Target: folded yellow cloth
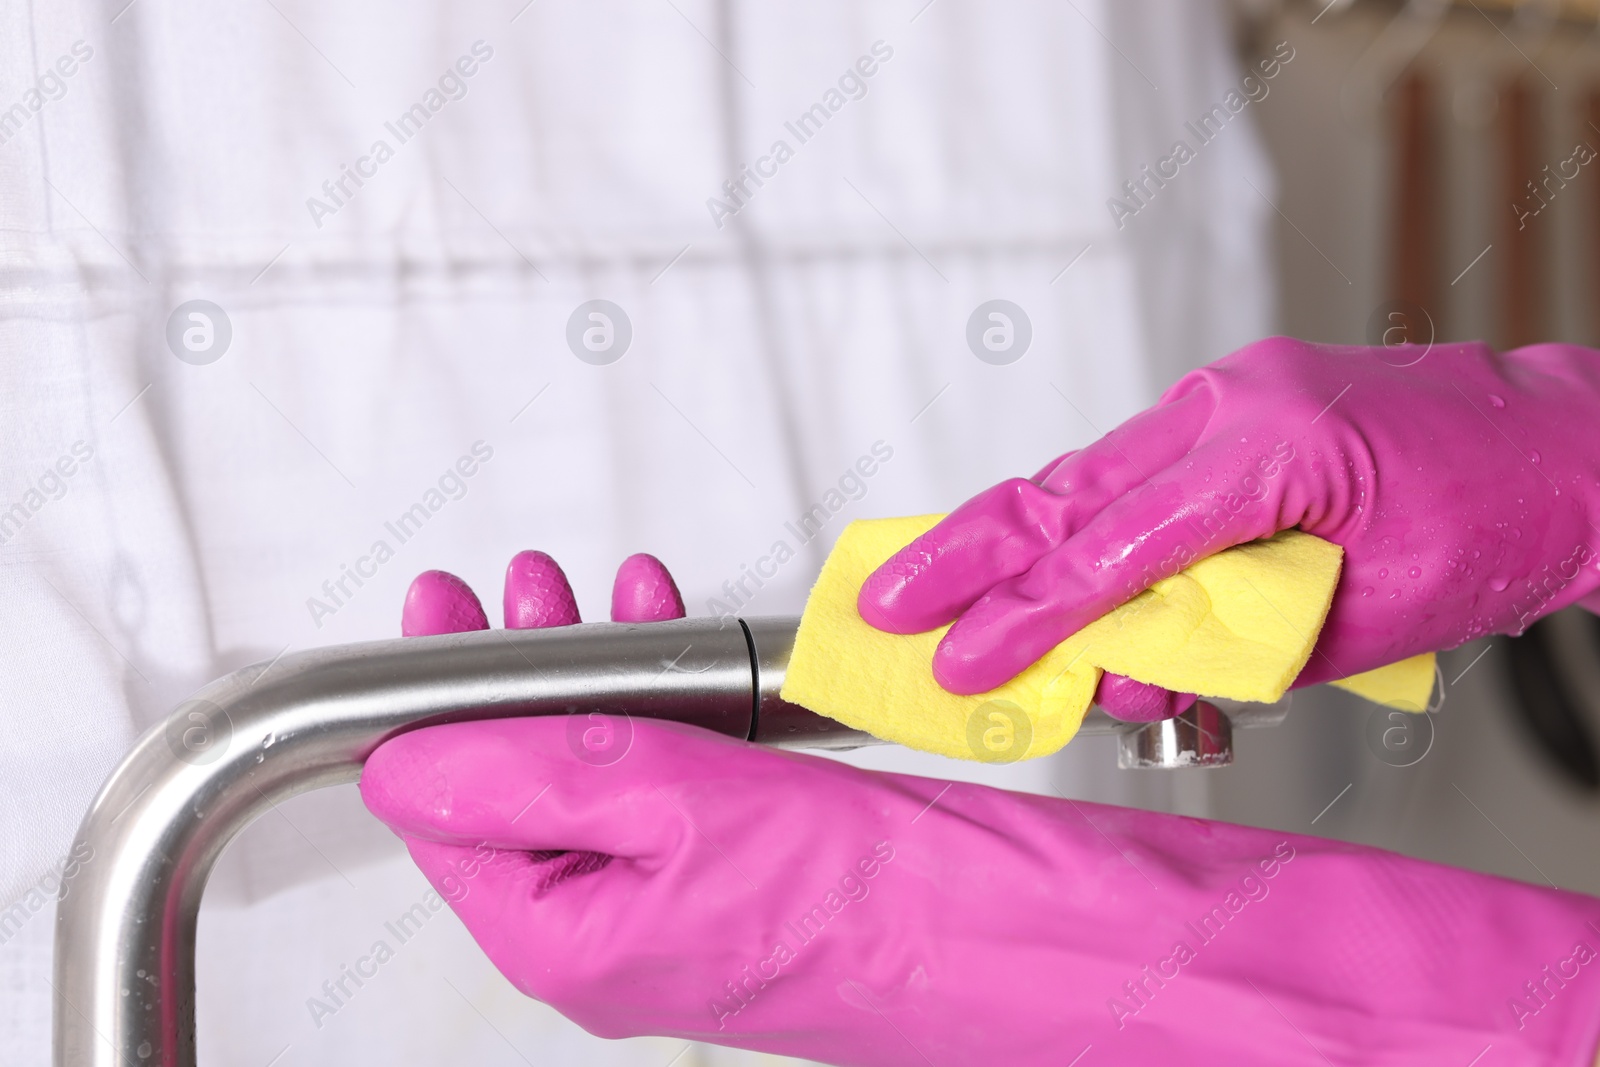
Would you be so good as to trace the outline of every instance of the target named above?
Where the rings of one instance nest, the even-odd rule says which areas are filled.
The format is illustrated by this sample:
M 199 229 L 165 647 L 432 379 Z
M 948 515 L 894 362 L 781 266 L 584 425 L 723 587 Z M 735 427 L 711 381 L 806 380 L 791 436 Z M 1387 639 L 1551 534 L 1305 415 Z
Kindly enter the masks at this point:
M 1056 752 L 1073 736 L 1090 704 L 1103 669 L 1177 691 L 1248 701 L 1272 702 L 1281 697 L 1308 659 L 1331 602 L 1342 558 L 1340 547 L 1295 529 L 1218 553 L 1165 580 L 1071 636 L 1014 679 L 985 694 L 953 695 L 938 685 L 931 672 L 932 653 L 948 627 L 916 635 L 892 635 L 873 628 L 860 617 L 855 604 L 863 581 L 894 552 L 934 525 L 942 515 L 851 522 L 825 562 L 805 608 L 782 690 L 783 698 L 891 742 L 957 758 L 1004 762 Z M 1415 670 L 1391 675 L 1362 690 L 1359 675 L 1346 686 L 1374 700 L 1373 692 L 1415 702 Z
M 1421 713 L 1427 710 L 1436 682 L 1436 658 L 1434 653 L 1425 653 L 1356 675 L 1333 681 L 1329 684 L 1356 694 L 1375 703 L 1406 711 Z

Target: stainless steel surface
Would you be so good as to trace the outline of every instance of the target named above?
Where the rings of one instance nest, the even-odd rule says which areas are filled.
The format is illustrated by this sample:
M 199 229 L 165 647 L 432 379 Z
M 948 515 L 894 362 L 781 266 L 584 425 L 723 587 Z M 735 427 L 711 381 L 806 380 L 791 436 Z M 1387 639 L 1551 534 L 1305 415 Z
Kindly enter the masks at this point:
M 1174 718 L 1127 729 L 1120 736 L 1118 762 L 1122 769 L 1168 769 L 1224 766 L 1232 763 L 1232 723 L 1229 716 L 1207 701 L 1196 701 L 1187 711 Z
M 877 740 L 782 700 L 778 695 L 799 620 L 792 618 L 744 620 L 693 619 L 645 625 L 595 624 L 539 630 L 498 630 L 388 641 L 305 652 L 243 669 L 203 688 L 142 737 L 106 783 L 81 824 L 73 854 L 89 857 L 60 891 L 55 948 L 54 1062 L 57 1067 L 191 1067 L 195 1064 L 194 953 L 198 908 L 213 862 L 233 836 L 271 806 L 295 794 L 357 779 L 365 758 L 386 739 L 422 725 L 495 717 L 573 714 L 573 744 L 581 743 L 589 712 L 671 719 L 783 747 L 848 748 Z M 1170 753 L 1202 752 L 1219 761 L 1228 750 L 1227 718 L 1219 713 L 1200 741 L 1174 732 L 1172 745 L 1118 721 L 1094 707 L 1081 726 L 1085 734 L 1119 733 L 1152 761 L 1139 766 L 1189 765 Z M 1278 721 L 1283 710 L 1237 710 L 1242 725 Z
M 54 1057 L 57 1067 L 189 1067 L 194 1064 L 194 945 L 198 906 L 213 862 L 229 840 L 268 807 L 296 793 L 357 779 L 364 759 L 385 739 L 420 725 L 478 718 L 598 711 L 689 722 L 733 736 L 750 737 L 757 706 L 773 709 L 770 725 L 797 744 L 828 742 L 831 722 L 779 703 L 776 693 L 797 620 L 756 621 L 752 626 L 699 619 L 646 625 L 598 624 L 540 630 L 499 630 L 371 643 L 286 656 L 274 664 L 251 666 L 208 685 L 141 738 L 101 791 L 80 827 L 77 844 L 92 856 L 63 888 L 56 919 Z M 763 685 L 755 683 L 756 663 L 765 664 Z
M 751 741 L 786 748 L 817 748 L 844 750 L 883 742 L 876 738 L 783 700 L 779 694 L 795 638 L 798 619 L 769 617 L 744 620 L 751 641 L 759 698 Z

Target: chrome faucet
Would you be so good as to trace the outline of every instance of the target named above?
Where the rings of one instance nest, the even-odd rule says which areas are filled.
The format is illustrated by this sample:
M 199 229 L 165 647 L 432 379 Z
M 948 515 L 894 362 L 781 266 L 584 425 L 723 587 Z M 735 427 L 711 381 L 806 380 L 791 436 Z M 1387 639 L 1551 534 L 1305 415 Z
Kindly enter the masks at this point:
M 237 671 L 204 687 L 141 737 L 101 790 L 81 824 L 73 852 L 89 857 L 60 891 L 55 939 L 54 1058 L 55 1067 L 195 1067 L 195 940 L 199 905 L 213 864 L 229 840 L 272 805 L 304 791 L 357 780 L 366 757 L 387 739 L 418 726 L 485 718 L 596 712 L 679 721 L 764 744 L 797 748 L 851 748 L 877 740 L 780 699 L 779 692 L 799 621 L 793 618 L 699 619 L 645 624 L 600 623 L 546 629 L 498 630 L 392 640 L 308 651 Z M 1283 718 L 1284 706 L 1242 706 L 1227 713 L 1202 701 L 1178 720 L 1145 725 L 1126 725 L 1093 708 L 1079 732 L 1121 735 L 1119 762 L 1124 767 L 1217 766 L 1231 761 L 1231 726 L 1269 724 Z

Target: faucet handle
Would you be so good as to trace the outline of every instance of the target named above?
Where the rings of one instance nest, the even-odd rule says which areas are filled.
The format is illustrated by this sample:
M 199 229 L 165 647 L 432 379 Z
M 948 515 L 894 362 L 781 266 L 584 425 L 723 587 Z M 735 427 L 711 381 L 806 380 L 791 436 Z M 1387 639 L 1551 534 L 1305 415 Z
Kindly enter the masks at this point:
M 1173 718 L 1138 725 L 1119 733 L 1118 766 L 1123 769 L 1153 768 L 1164 769 L 1226 766 L 1233 762 L 1232 719 L 1214 704 L 1197 700 L 1188 710 Z

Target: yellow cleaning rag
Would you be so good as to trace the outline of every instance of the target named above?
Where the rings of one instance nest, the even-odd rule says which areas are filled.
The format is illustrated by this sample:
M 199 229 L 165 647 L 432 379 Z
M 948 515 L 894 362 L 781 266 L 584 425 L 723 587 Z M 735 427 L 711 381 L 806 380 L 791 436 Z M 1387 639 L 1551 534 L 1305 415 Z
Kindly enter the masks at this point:
M 874 628 L 861 619 L 855 603 L 864 580 L 897 550 L 934 525 L 942 515 L 851 522 L 825 562 L 805 608 L 782 690 L 783 698 L 897 744 L 957 758 L 1004 762 L 1056 752 L 1073 736 L 1090 705 L 1102 671 L 1108 670 L 1177 691 L 1248 701 L 1272 702 L 1280 698 L 1306 663 L 1330 605 L 1343 554 L 1340 547 L 1294 529 L 1202 559 L 1069 637 L 1020 675 L 987 694 L 953 695 L 938 685 L 931 672 L 932 653 L 948 627 L 916 635 L 892 635 Z M 1419 668 L 1407 661 L 1344 681 L 1353 692 L 1415 711 L 1426 705 L 1428 692 L 1417 695 Z M 1432 690 L 1432 656 L 1427 656 L 1427 682 Z
M 1420 713 L 1426 711 L 1434 690 L 1437 672 L 1435 654 L 1424 653 L 1350 677 L 1333 681 L 1329 684 L 1356 694 L 1372 702 L 1401 710 Z

